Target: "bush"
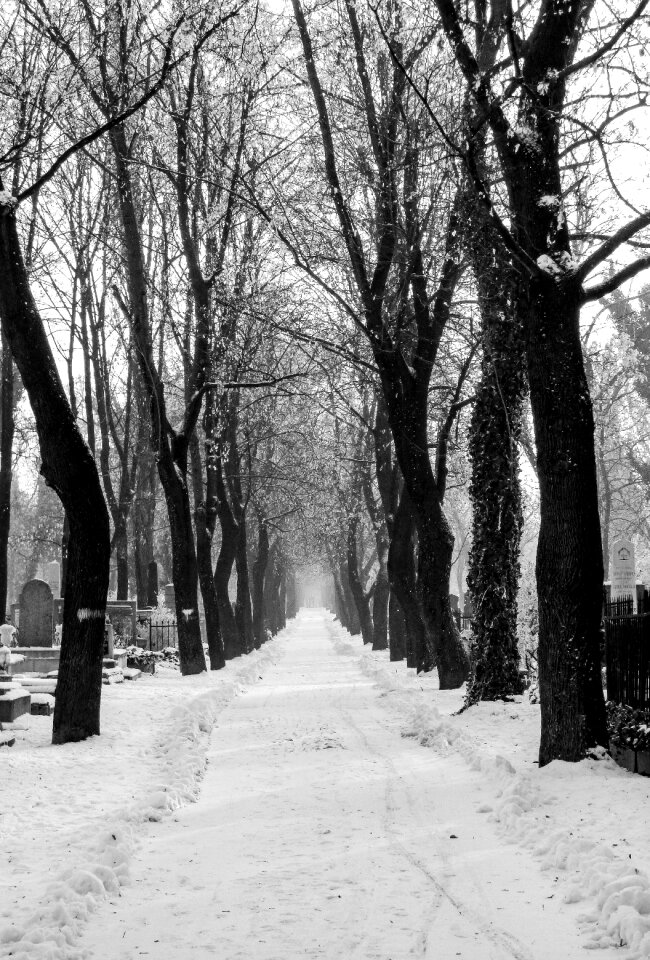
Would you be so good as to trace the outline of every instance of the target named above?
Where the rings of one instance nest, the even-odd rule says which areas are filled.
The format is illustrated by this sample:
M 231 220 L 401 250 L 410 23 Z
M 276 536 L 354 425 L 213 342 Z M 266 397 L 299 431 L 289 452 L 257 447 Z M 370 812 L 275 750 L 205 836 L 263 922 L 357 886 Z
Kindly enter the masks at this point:
M 630 706 L 607 701 L 607 716 L 609 736 L 611 743 L 622 749 L 627 748 L 635 750 L 650 751 L 650 709 L 638 709 Z

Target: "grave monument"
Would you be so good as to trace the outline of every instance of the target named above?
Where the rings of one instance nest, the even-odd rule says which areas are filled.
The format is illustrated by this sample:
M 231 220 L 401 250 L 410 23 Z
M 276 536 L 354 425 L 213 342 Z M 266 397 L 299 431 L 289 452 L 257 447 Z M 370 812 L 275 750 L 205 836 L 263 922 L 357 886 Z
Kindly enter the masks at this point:
M 612 544 L 611 553 L 611 600 L 613 601 L 630 598 L 634 600 L 636 609 L 636 574 L 634 548 L 633 543 L 627 539 L 619 539 Z

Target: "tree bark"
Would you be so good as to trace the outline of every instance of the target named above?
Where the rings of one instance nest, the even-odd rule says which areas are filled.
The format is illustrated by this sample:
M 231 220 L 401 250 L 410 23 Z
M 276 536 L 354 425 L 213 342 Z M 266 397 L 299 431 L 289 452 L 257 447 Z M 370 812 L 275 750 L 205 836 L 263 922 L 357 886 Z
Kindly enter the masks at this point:
M 135 573 L 137 606 L 141 608 L 153 605 L 149 589 L 149 569 L 154 560 L 153 532 L 155 528 L 155 515 L 157 488 L 157 474 L 155 460 L 151 445 L 149 427 L 142 411 L 139 415 L 139 423 L 136 441 L 139 454 L 136 475 L 134 501 L 132 514 L 133 552 Z
M 237 574 L 237 589 L 235 605 L 235 617 L 241 644 L 241 653 L 249 653 L 254 647 L 253 619 L 251 602 L 247 542 L 247 529 L 245 513 L 241 513 L 238 522 L 238 534 L 236 545 L 235 563 Z
M 289 567 L 286 573 L 286 614 L 285 625 L 287 620 L 295 617 L 297 613 L 297 588 L 295 571 L 293 567 Z
M 359 517 L 354 513 L 348 520 L 347 541 L 347 569 L 349 585 L 358 617 L 360 629 L 364 644 L 373 644 L 373 627 L 369 599 L 364 589 L 361 579 L 358 561 L 358 553 L 357 536 Z
M 77 741 L 99 733 L 104 629 L 110 550 L 109 518 L 95 463 L 80 433 L 66 397 L 38 310 L 32 296 L 20 248 L 14 211 L 6 206 L 0 210 L 0 314 L 4 334 L 20 373 L 35 416 L 42 461 L 41 471 L 47 483 L 56 491 L 68 516 L 70 535 L 61 650 L 53 728 L 53 744 Z
M 269 613 L 265 609 L 265 579 L 269 563 L 270 547 L 268 532 L 268 527 L 264 519 L 260 515 L 259 520 L 258 545 L 257 555 L 253 565 L 252 574 L 253 587 L 252 591 L 254 644 L 256 649 L 260 648 L 265 639 L 265 621 Z
M 114 528 L 113 539 L 117 570 L 117 586 L 116 599 L 126 601 L 129 597 L 129 567 L 128 552 L 127 521 L 127 517 L 120 517 L 120 523 Z
M 391 587 L 389 599 L 389 643 L 390 661 L 395 662 L 404 660 L 407 655 L 407 634 L 405 617 L 396 595 Z
M 218 457 L 215 464 L 217 479 L 217 508 L 221 531 L 221 545 L 215 569 L 214 578 L 225 659 L 232 659 L 241 653 L 241 641 L 229 594 L 229 584 L 237 550 L 238 536 L 238 526 L 229 502 L 224 481 L 222 459 Z
M 372 619 L 373 629 L 372 650 L 384 650 L 388 648 L 388 618 L 390 590 L 387 567 L 388 550 L 390 545 L 384 540 L 381 544 L 381 554 L 378 548 L 378 558 L 379 568 L 375 579 L 372 602 Z
M 470 247 L 481 315 L 483 350 L 481 381 L 476 394 L 470 428 L 469 450 L 472 472 L 469 491 L 472 504 L 472 536 L 467 583 L 472 606 L 472 675 L 466 698 L 467 705 L 483 700 L 505 699 L 522 692 L 517 631 L 517 600 L 520 544 L 523 521 L 518 451 L 526 386 L 523 326 L 512 310 L 512 270 L 500 247 L 496 247 L 491 225 L 478 212 L 470 221 Z
M 13 360 L 7 339 L 3 333 L 2 340 L 2 356 L 1 369 L 2 381 L 0 389 L 0 415 L 1 419 L 0 430 L 0 616 L 4 622 L 8 605 L 8 548 L 11 514 L 11 492 L 13 472 L 12 454 L 15 423 L 14 408 L 14 379 Z
M 215 524 L 216 506 L 208 490 L 204 492 L 202 482 L 202 468 L 198 436 L 194 433 L 190 442 L 190 448 L 192 464 L 192 479 L 194 491 L 196 545 L 199 582 L 203 602 L 208 650 L 211 670 L 223 669 L 225 661 L 219 614 L 219 608 L 212 563 L 212 541 Z M 208 477 L 215 471 L 208 469 Z
M 388 559 L 388 570 L 392 589 L 399 603 L 404 619 L 406 630 L 406 649 L 407 667 L 421 669 L 426 659 L 425 631 L 417 591 L 414 545 L 415 528 L 412 510 L 407 492 L 403 488 L 395 515 Z
M 542 733 L 540 745 L 540 765 L 555 759 L 578 760 L 595 744 L 608 746 L 608 740 L 600 661 L 600 627 L 602 608 L 603 568 L 597 494 L 593 415 L 583 363 L 579 333 L 579 291 L 550 282 L 533 286 L 528 304 L 527 355 L 537 453 L 541 520 L 536 567 L 539 611 L 539 638 L 538 655 Z

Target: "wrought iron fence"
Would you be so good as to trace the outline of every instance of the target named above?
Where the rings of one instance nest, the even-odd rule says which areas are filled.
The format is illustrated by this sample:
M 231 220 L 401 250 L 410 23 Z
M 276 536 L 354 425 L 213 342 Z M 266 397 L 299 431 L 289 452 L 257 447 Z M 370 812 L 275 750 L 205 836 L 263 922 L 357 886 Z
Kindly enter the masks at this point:
M 615 617 L 628 616 L 636 614 L 636 606 L 635 599 L 631 596 L 620 598 L 610 601 L 605 601 L 604 606 L 604 614 L 606 618 Z
M 159 651 L 171 646 L 175 648 L 178 646 L 177 631 L 177 624 L 175 620 L 165 620 L 153 622 L 148 619 L 148 649 L 154 651 Z
M 639 708 L 650 706 L 650 613 L 634 614 L 632 600 L 625 606 L 626 601 L 615 601 L 607 606 L 604 622 L 605 634 L 607 693 L 607 700 Z

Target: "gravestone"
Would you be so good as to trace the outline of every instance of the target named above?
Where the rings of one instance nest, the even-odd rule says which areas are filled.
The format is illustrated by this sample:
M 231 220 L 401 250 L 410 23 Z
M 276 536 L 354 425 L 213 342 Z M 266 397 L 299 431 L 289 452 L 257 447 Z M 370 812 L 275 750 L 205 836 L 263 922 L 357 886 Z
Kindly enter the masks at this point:
M 59 598 L 61 594 L 61 580 L 60 565 L 57 561 L 53 561 L 46 564 L 44 570 L 44 578 L 50 587 L 54 598 Z
M 449 598 L 451 609 L 453 613 L 457 613 L 459 610 L 459 598 L 457 595 L 449 593 Z
M 621 539 L 614 542 L 611 549 L 611 601 L 627 598 L 633 598 L 636 602 L 636 576 L 634 547 L 631 541 L 626 539 Z
M 158 566 L 156 561 L 151 561 L 148 566 L 147 593 L 147 606 L 154 607 L 158 607 L 158 593 L 159 589 L 158 578 Z
M 463 617 L 469 619 L 473 617 L 474 613 L 473 606 L 471 601 L 467 595 L 465 598 L 463 610 Z
M 175 590 L 173 584 L 170 583 L 165 585 L 164 592 L 164 604 L 166 608 L 175 613 Z
M 23 588 L 20 599 L 20 647 L 53 647 L 53 599 L 52 592 L 48 583 L 42 580 L 34 579 L 26 583 Z

